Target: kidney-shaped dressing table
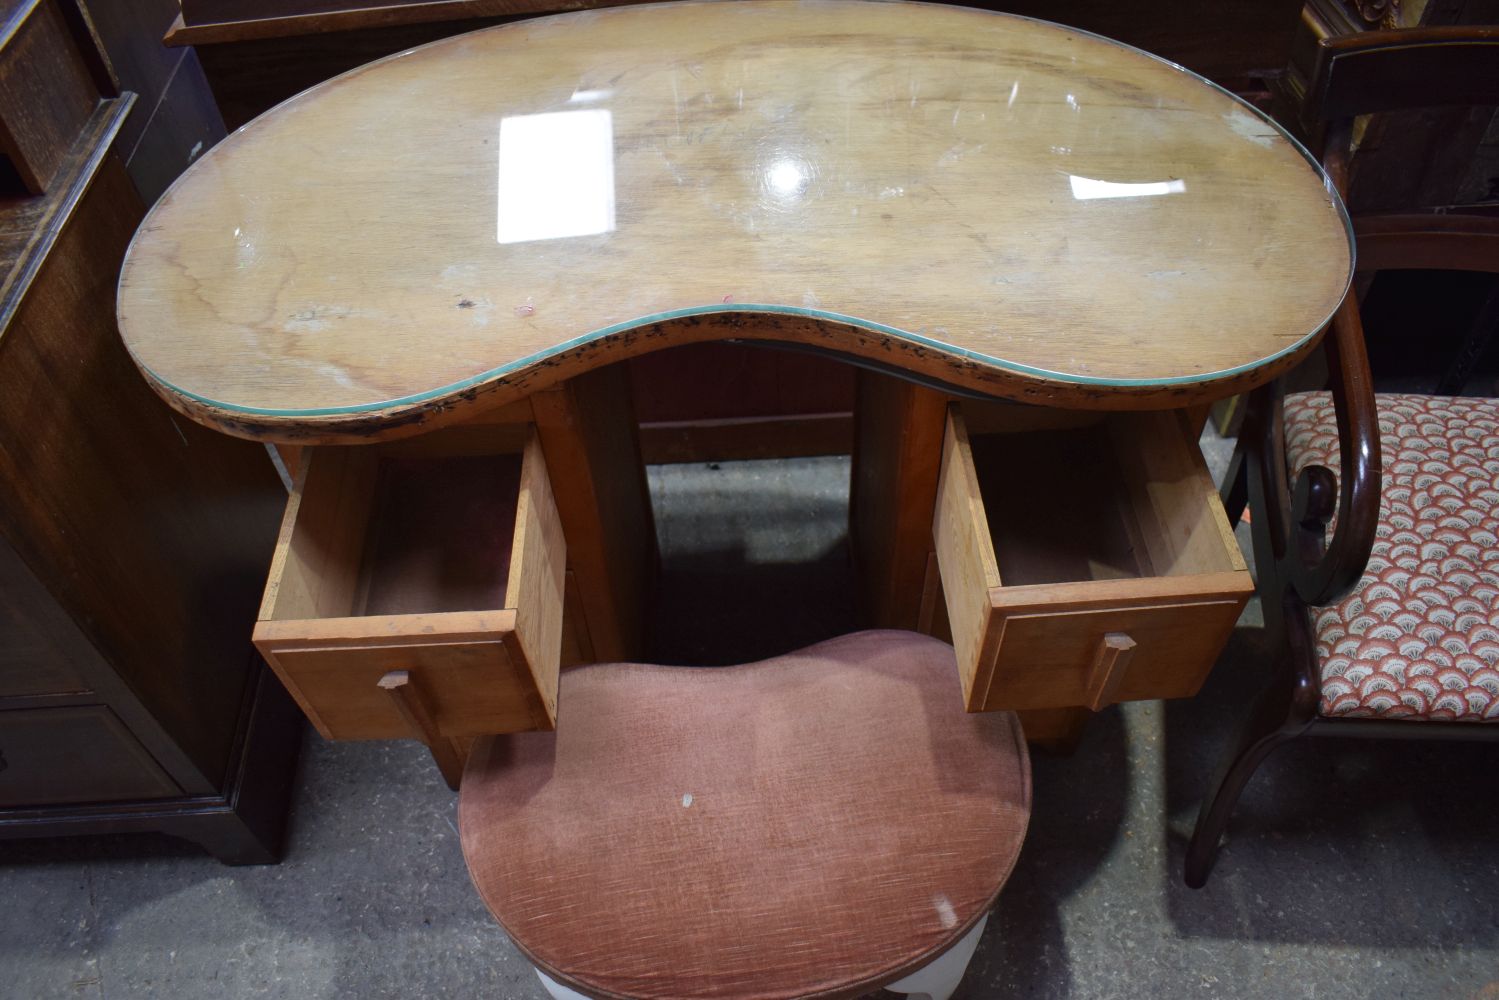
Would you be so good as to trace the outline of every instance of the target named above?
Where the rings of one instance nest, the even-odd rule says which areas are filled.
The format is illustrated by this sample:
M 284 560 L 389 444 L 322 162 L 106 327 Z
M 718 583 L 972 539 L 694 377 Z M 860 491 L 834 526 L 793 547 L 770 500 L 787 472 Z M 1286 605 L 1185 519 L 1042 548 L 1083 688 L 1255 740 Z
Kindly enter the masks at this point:
M 336 739 L 421 735 L 451 778 L 473 735 L 555 725 L 558 664 L 636 657 L 656 548 L 622 359 L 691 342 L 750 338 L 833 354 L 861 365 L 850 529 L 871 622 L 951 632 L 968 708 L 1079 712 L 1123 699 L 1191 695 L 1220 650 L 1252 587 L 1182 410 L 1266 382 L 1305 356 L 1345 293 L 1353 265 L 1345 211 L 1308 155 L 1262 114 L 1180 68 L 1098 37 L 1024 19 L 956 8 L 835 2 L 681 3 L 564 15 L 458 36 L 357 69 L 290 100 L 229 137 L 178 180 L 137 232 L 118 294 L 121 333 L 146 378 L 175 409 L 227 433 L 305 447 L 256 633 L 258 644 L 323 733 Z

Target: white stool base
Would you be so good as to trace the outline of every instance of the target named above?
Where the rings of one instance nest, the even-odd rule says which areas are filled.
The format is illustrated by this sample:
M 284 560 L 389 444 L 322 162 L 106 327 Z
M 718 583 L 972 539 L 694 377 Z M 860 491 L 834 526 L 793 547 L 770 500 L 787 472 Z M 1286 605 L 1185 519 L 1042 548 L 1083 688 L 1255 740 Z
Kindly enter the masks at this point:
M 887 985 L 884 989 L 930 1000 L 949 1000 L 965 973 L 988 919 L 986 913 L 963 938 L 928 965 L 897 981 Z M 538 969 L 536 972 L 544 988 L 553 1000 L 590 1000 L 583 995 L 553 980 Z
M 989 914 L 985 914 L 964 937 L 931 963 L 911 974 L 884 987 L 890 991 L 923 997 L 927 1000 L 948 1000 L 963 978 L 987 922 Z
M 555 1000 L 590 1000 L 586 996 L 558 983 L 537 969 L 536 973 L 548 994 Z

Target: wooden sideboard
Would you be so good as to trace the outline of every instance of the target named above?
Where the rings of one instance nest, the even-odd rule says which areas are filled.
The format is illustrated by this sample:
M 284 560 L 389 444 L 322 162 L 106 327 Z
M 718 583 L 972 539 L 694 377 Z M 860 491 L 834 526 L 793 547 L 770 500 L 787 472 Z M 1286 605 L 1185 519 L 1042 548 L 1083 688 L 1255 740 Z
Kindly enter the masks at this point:
M 284 491 L 262 447 L 217 436 L 174 414 L 140 380 L 116 331 L 113 300 L 120 263 L 144 209 L 118 147 L 135 95 L 119 92 L 68 0 L 5 4 L 0 51 L 0 114 L 24 107 L 6 120 L 8 165 L 19 180 L 0 193 L 0 536 L 0 838 L 156 830 L 195 840 L 228 863 L 267 862 L 278 857 L 302 725 L 294 705 L 252 650 L 249 626 L 274 544 Z M 24 100 L 37 92 L 58 95 L 50 104 Z

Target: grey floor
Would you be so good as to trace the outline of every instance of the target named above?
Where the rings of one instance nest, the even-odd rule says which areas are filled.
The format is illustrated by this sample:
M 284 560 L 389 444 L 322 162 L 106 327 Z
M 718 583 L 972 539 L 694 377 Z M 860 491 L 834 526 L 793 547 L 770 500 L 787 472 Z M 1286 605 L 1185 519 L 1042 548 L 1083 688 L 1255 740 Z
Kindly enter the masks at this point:
M 1180 883 L 1181 852 L 1206 778 L 1255 684 L 1264 649 L 1253 604 L 1201 696 L 1179 704 L 1139 703 L 1104 711 L 1071 757 L 1035 757 L 1035 813 L 1025 849 L 958 996 L 972 998 L 1499 998 L 1499 746 L 1302 742 L 1270 760 L 1245 796 L 1214 879 L 1200 892 Z M 0 843 L 0 996 L 8 998 L 230 998 L 544 997 L 530 971 L 469 890 L 454 826 L 454 801 L 421 750 L 410 744 L 329 744 L 309 735 L 292 813 L 288 857 L 279 867 L 229 869 L 172 839 L 149 837 Z M 852 626 L 845 537 L 846 458 L 652 469 L 667 574 L 655 630 L 656 655 L 664 661 L 707 664 L 766 655 Z M 1207 439 L 1210 462 L 1226 458 L 1222 443 Z

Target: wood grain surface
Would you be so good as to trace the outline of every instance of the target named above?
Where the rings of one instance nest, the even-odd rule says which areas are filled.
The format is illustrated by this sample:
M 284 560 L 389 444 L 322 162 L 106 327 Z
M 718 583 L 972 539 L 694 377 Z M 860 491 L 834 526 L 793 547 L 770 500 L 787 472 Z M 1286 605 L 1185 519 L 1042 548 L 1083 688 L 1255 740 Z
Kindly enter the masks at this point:
M 409 434 L 481 405 L 500 404 L 601 364 L 677 344 L 744 336 L 817 345 L 1000 396 L 1074 407 L 1184 406 L 1260 383 L 1304 354 L 1347 287 L 1351 259 L 1343 209 L 1305 155 L 1251 107 L 1171 65 L 1095 36 L 1025 19 L 964 9 L 897 4 L 763 2 L 656 6 L 562 15 L 455 37 L 366 66 L 304 93 L 238 132 L 201 160 L 159 203 L 138 234 L 121 278 L 120 325 L 134 357 L 173 405 L 233 433 L 290 440 Z
M 961 405 L 950 410 L 933 533 L 940 579 L 968 710 L 1099 708 L 1115 701 L 1193 696 L 1220 652 L 1254 586 L 1225 517 L 1186 416 L 1180 412 L 1110 414 L 1094 427 L 970 435 Z M 997 414 L 979 414 L 981 426 Z

